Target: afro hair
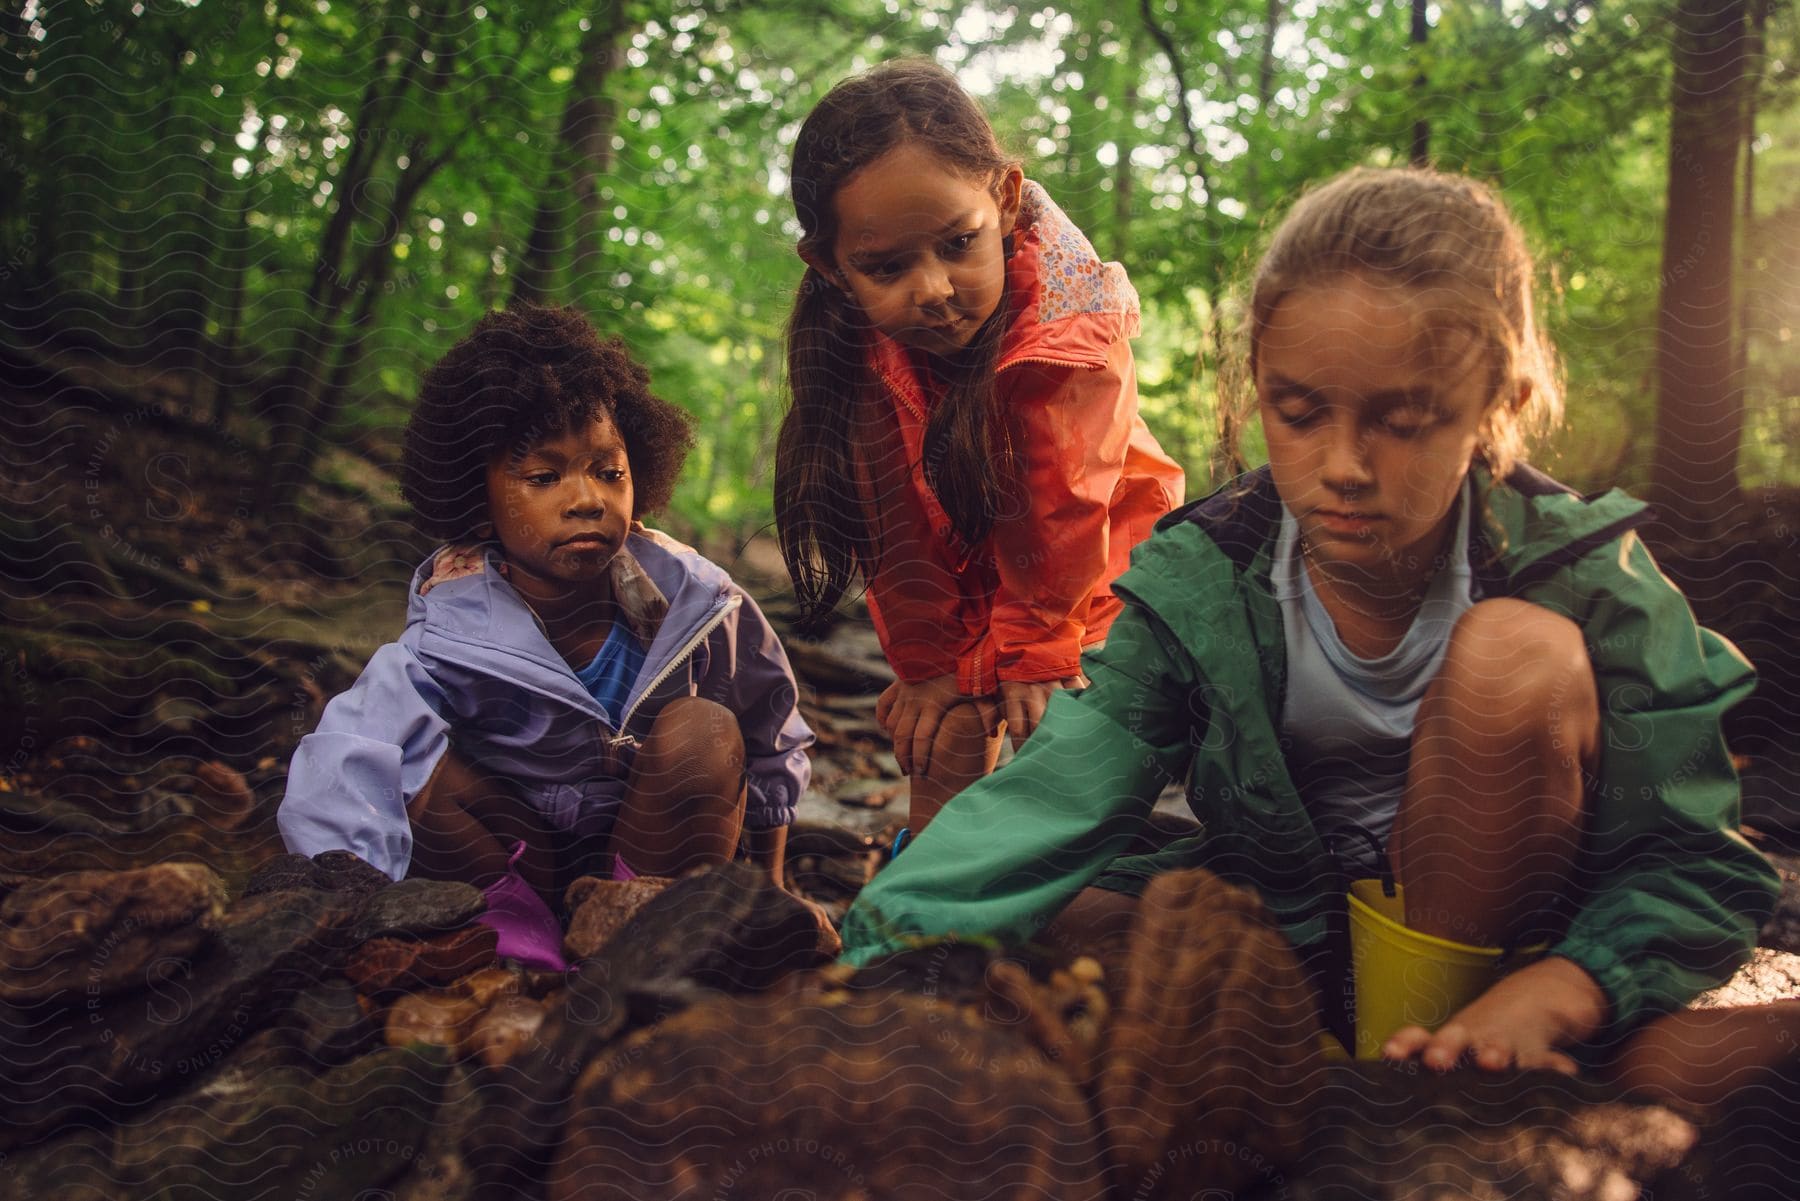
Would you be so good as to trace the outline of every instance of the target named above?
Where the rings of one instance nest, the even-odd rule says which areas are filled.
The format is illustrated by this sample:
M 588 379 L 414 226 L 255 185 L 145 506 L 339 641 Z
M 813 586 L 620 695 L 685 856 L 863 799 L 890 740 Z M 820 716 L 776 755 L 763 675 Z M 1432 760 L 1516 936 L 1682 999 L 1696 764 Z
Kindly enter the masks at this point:
M 626 448 L 635 489 L 633 519 L 665 507 L 694 438 L 691 418 L 684 411 L 650 393 L 648 372 L 631 358 L 621 340 L 600 338 L 586 318 L 573 308 L 522 305 L 486 315 L 425 374 L 418 401 L 405 430 L 401 469 L 401 492 L 414 509 L 415 523 L 427 536 L 447 542 L 470 538 L 488 519 L 485 471 L 492 459 L 578 428 L 595 416 L 606 416 L 618 430 Z

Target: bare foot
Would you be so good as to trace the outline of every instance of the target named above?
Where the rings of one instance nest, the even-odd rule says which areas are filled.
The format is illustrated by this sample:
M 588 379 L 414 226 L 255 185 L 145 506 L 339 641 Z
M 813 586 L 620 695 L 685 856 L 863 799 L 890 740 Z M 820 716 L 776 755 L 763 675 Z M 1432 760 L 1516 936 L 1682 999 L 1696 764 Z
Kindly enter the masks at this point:
M 1599 1029 L 1607 1013 L 1607 998 L 1587 972 L 1569 959 L 1550 956 L 1506 976 L 1454 1015 L 1434 1033 L 1416 1025 L 1396 1031 L 1382 1047 L 1383 1058 L 1394 1061 L 1417 1059 L 1432 1070 L 1449 1071 L 1466 1057 L 1477 1067 L 1489 1071 L 1546 1068 L 1573 1075 L 1578 1068 L 1574 1060 L 1560 1049 L 1588 1039 Z

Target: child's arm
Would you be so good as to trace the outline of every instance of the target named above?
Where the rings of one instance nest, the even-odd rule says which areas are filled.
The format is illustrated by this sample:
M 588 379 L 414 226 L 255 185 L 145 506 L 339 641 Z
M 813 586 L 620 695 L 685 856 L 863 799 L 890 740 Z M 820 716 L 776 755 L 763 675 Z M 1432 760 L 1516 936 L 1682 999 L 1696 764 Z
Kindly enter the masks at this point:
M 448 702 L 416 656 L 400 643 L 389 643 L 376 652 L 352 687 L 328 703 L 317 729 L 300 741 L 289 769 L 286 792 L 278 813 L 278 825 L 288 850 L 309 856 L 337 848 L 352 851 L 397 881 L 405 876 L 411 860 L 413 839 L 406 808 L 429 778 L 448 745 Z
M 1013 446 L 1020 459 L 1023 512 L 997 521 L 993 533 L 998 579 L 989 634 L 958 664 L 958 686 L 964 695 L 993 695 L 1001 681 L 1029 681 L 1047 685 L 1078 675 L 1088 602 L 1118 550 L 1110 540 L 1126 532 L 1112 529 L 1114 494 L 1124 472 L 1137 407 L 1135 377 L 1128 342 L 1113 343 L 1104 368 L 1026 365 L 1005 372 L 1009 417 L 1015 424 Z M 1153 523 L 1179 499 L 1147 484 L 1136 535 L 1147 535 Z
M 1188 738 L 1192 690 L 1192 662 L 1162 626 L 1129 606 L 1112 627 L 1107 646 L 1085 660 L 1093 683 L 1085 691 L 1053 696 L 1042 726 L 1011 763 L 962 792 L 861 894 L 847 915 L 843 929 L 848 961 L 860 965 L 907 946 L 914 938 L 989 937 L 1024 943 L 1128 846 L 1163 785 L 1184 772 L 1191 753 Z

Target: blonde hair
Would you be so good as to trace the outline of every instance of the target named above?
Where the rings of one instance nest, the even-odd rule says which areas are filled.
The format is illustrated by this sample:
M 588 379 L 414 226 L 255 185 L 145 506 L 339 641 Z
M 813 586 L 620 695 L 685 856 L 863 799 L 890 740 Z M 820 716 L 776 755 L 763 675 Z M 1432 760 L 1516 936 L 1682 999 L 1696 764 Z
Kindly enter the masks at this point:
M 1252 277 L 1247 326 L 1247 379 L 1239 381 L 1240 404 L 1221 406 L 1228 415 L 1225 439 L 1234 458 L 1238 430 L 1254 384 L 1258 346 L 1276 307 L 1293 291 L 1351 275 L 1418 289 L 1430 295 L 1431 337 L 1442 352 L 1448 336 L 1473 337 L 1487 360 L 1490 375 L 1489 404 L 1477 455 L 1501 481 L 1535 440 L 1561 423 L 1563 400 L 1553 349 L 1539 328 L 1534 303 L 1534 265 L 1522 232 L 1494 190 L 1480 180 L 1424 168 L 1354 168 L 1303 194 L 1277 228 Z M 1523 404 L 1510 403 L 1520 382 L 1531 388 Z

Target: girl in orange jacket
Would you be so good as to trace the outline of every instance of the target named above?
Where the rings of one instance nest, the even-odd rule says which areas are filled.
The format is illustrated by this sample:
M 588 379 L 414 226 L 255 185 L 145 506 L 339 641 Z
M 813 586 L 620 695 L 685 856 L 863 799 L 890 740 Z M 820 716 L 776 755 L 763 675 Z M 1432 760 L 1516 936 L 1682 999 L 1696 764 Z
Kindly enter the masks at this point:
M 905 59 L 839 83 L 814 109 L 799 132 L 790 175 L 806 270 L 788 326 L 789 410 L 780 429 L 774 489 L 778 532 L 806 625 L 822 623 L 858 575 L 867 581 L 871 616 L 897 678 L 876 709 L 911 785 L 910 829 L 916 833 L 954 793 L 993 770 L 1003 726 L 1018 746 L 1034 729 L 1054 688 L 1079 685 L 1081 650 L 1101 641 L 1121 606 L 1109 587 L 1156 519 L 1182 500 L 1185 479 L 1139 417 L 1129 337 L 1138 331 L 1138 301 L 1121 265 L 1101 262 L 1086 238 L 1001 149 L 984 115 L 950 73 L 928 61 Z

